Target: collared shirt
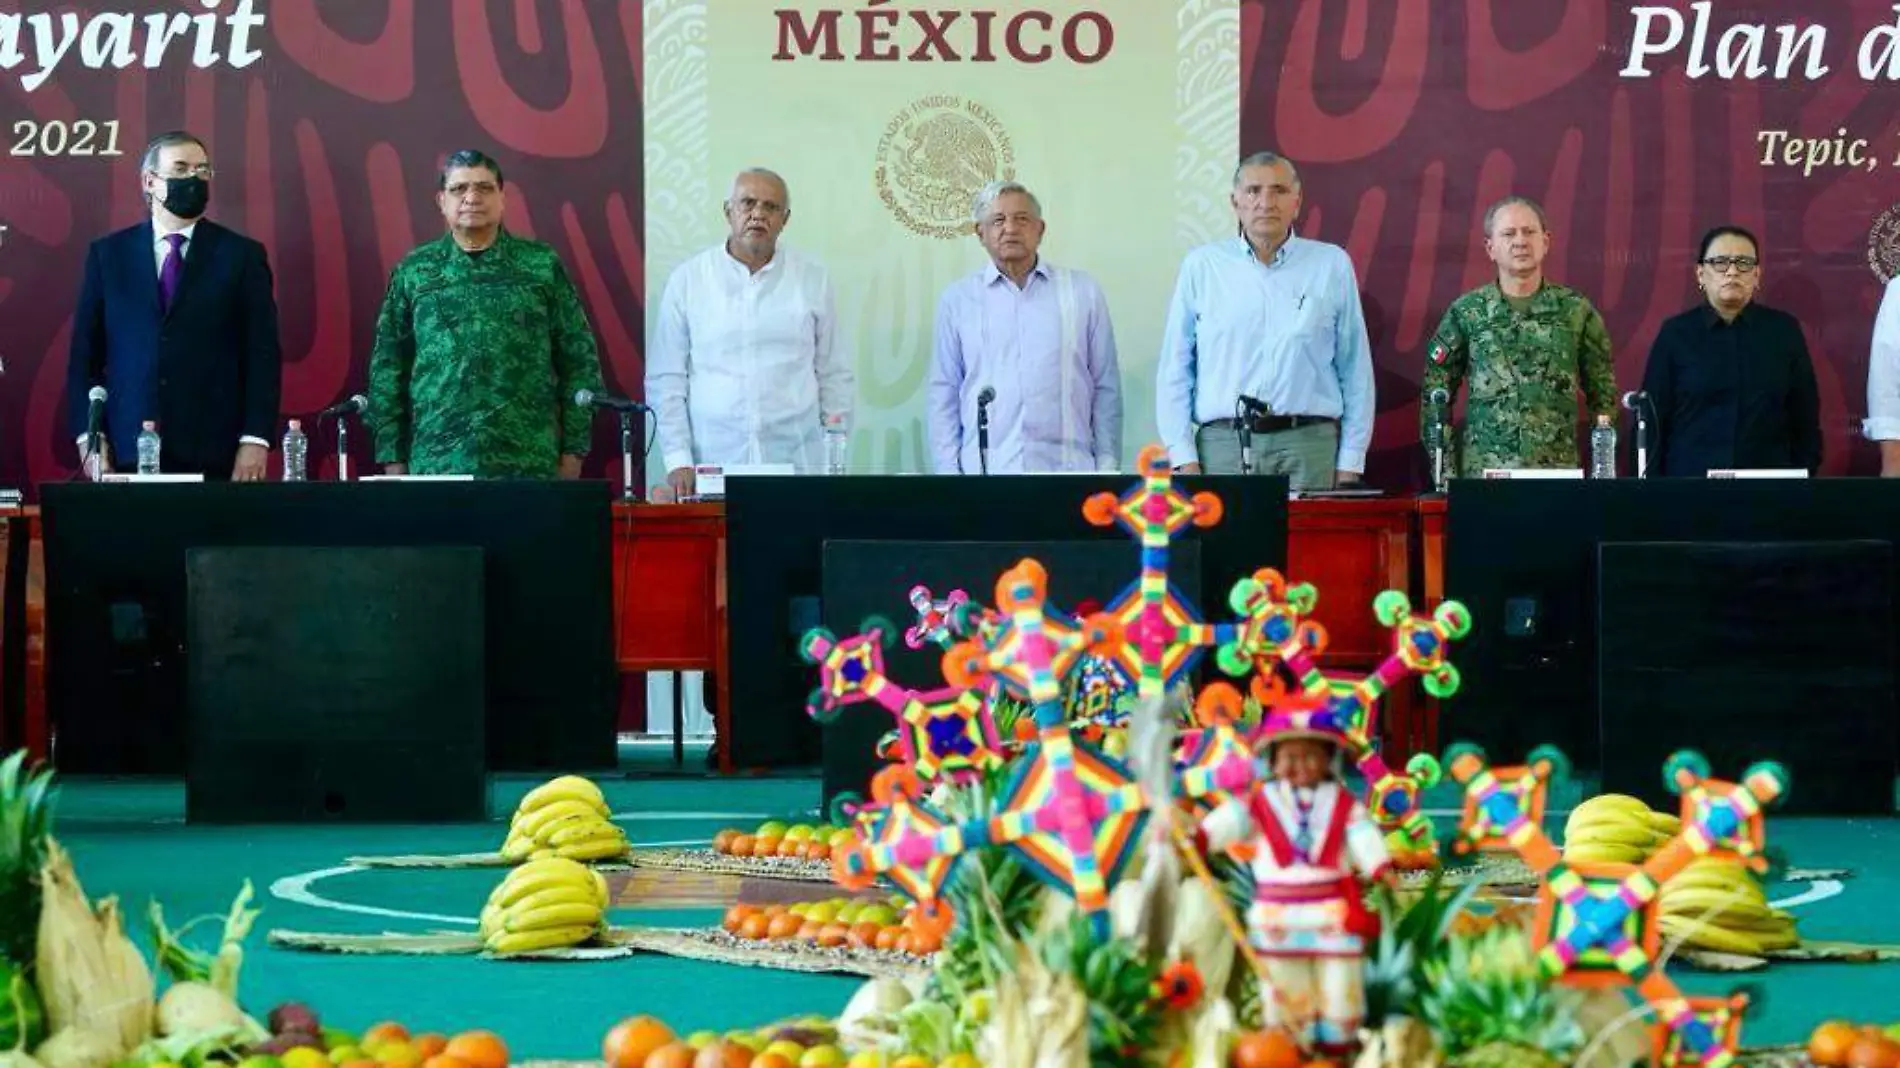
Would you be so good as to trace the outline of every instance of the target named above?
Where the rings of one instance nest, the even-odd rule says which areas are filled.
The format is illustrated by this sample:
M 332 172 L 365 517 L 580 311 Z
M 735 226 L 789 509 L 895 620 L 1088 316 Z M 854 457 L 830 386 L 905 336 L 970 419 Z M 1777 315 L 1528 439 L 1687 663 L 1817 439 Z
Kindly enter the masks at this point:
M 1105 299 L 1097 283 L 1086 272 L 1053 266 L 1040 258 L 1020 289 L 992 263 L 951 285 L 939 299 L 927 409 L 933 464 L 937 474 L 978 474 L 984 469 L 978 425 L 978 398 L 986 387 L 995 391 L 989 406 L 987 469 L 990 473 L 1117 470 L 1120 456 L 1122 412 L 1116 344 Z
M 1822 456 L 1818 395 L 1811 359 L 1798 320 L 1783 311 L 1757 304 L 1748 304 L 1732 322 L 1726 322 L 1708 303 L 1665 320 L 1651 349 L 1643 384 L 1654 405 L 1657 422 L 1650 439 L 1655 474 L 1701 478 L 1711 469 L 1803 468 L 1817 472 Z
M 824 470 L 823 425 L 832 419 L 848 430 L 856 388 L 845 339 L 839 336 L 833 288 L 826 269 L 814 259 L 780 244 L 771 261 L 755 274 L 719 244 L 683 262 L 667 281 L 650 350 L 646 382 L 649 403 L 657 415 L 659 445 L 668 471 L 699 463 L 728 464 L 791 463 L 800 474 Z
M 1866 387 L 1868 416 L 1863 422 L 1863 433 L 1868 439 L 1876 441 L 1900 440 L 1900 276 L 1887 283 L 1874 325 Z
M 1337 469 L 1362 473 L 1373 424 L 1375 390 L 1371 353 L 1353 266 L 1343 248 L 1290 234 L 1269 264 L 1260 264 L 1245 238 L 1238 236 L 1195 248 L 1183 261 L 1170 307 L 1158 369 L 1157 427 L 1174 465 L 1196 462 L 1195 425 L 1232 417 L 1242 394 L 1267 403 L 1275 414 L 1338 418 L 1341 424 Z
M 155 262 L 157 272 L 162 275 L 165 262 L 171 251 L 169 235 L 159 233 L 158 228 L 153 226 Z M 179 247 L 180 258 L 187 257 L 191 246 L 196 224 L 196 219 L 175 233 L 183 235 L 185 240 Z

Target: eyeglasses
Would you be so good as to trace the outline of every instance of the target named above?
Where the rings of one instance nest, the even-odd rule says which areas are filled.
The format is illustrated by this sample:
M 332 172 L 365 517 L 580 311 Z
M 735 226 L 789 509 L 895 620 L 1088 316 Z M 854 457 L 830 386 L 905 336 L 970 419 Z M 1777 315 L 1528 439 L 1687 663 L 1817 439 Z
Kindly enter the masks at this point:
M 215 172 L 211 165 L 207 163 L 188 168 L 175 166 L 167 172 L 149 171 L 153 176 L 163 178 L 174 178 L 195 177 L 209 180 L 215 176 Z
M 768 217 L 775 217 L 785 210 L 782 205 L 770 200 L 761 200 L 750 197 L 743 197 L 734 202 L 734 206 L 738 208 L 742 214 L 748 214 L 755 210 Z
M 1732 268 L 1741 273 L 1745 273 L 1753 270 L 1758 266 L 1759 260 L 1753 257 L 1740 257 L 1721 256 L 1702 259 L 1701 264 L 1718 273 L 1725 273 Z
M 459 199 L 472 192 L 483 198 L 495 195 L 500 189 L 495 183 L 487 182 L 469 183 L 463 182 L 450 185 L 446 187 L 446 192 L 451 196 Z

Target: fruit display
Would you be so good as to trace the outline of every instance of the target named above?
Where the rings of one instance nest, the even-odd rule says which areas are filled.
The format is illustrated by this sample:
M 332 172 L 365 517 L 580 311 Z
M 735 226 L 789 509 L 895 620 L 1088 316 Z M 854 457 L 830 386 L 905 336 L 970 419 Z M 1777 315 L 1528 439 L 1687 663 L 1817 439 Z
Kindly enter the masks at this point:
M 982 1068 L 983 1063 L 969 1053 L 954 1053 L 939 1059 L 915 1053 L 899 1054 L 875 1050 L 846 1051 L 837 1022 L 823 1017 L 795 1018 L 759 1028 L 719 1032 L 707 1030 L 682 1035 L 658 1018 L 641 1014 L 619 1021 L 602 1040 L 602 1058 L 607 1068 Z
M 1821 1068 L 1892 1068 L 1900 1063 L 1900 1024 L 1891 1024 L 1884 1028 L 1873 1025 L 1857 1025 L 1844 1020 L 1831 1020 L 1818 1025 L 1811 1034 L 1807 1044 L 1808 1063 Z
M 528 793 L 517 807 L 501 852 L 506 859 L 517 862 L 557 857 L 578 861 L 618 860 L 626 857 L 631 850 L 624 831 L 610 819 L 612 813 L 598 785 L 584 777 L 568 775 L 549 780 Z
M 1680 818 L 1673 814 L 1654 811 L 1638 798 L 1617 794 L 1602 794 L 1584 801 L 1571 812 L 1565 825 L 1563 854 L 1567 861 L 1605 863 L 1640 864 L 1680 830 Z
M 765 821 L 750 832 L 731 828 L 722 830 L 713 838 L 712 847 L 715 852 L 732 858 L 784 858 L 828 863 L 833 850 L 852 840 L 854 832 L 847 828 L 823 824 L 789 824 L 783 820 Z
M 1666 941 L 1680 939 L 1683 945 L 1701 949 L 1756 956 L 1797 946 L 1800 942 L 1793 914 L 1768 905 L 1760 881 L 1737 860 L 1702 856 L 1661 886 L 1658 904 L 1661 930 Z
M 532 860 L 510 871 L 489 897 L 480 914 L 480 931 L 487 951 L 500 956 L 583 945 L 605 930 L 605 911 L 611 899 L 604 875 L 577 861 L 557 856 Z
M 905 905 L 903 899 L 895 896 L 888 901 L 839 897 L 822 901 L 758 906 L 737 903 L 728 909 L 720 926 L 736 939 L 760 942 L 798 941 L 825 948 L 890 951 L 922 957 L 939 951 L 942 938 L 924 930 L 914 930 L 901 921 Z
M 377 1022 L 358 1035 L 321 1025 L 315 1012 L 301 1003 L 284 1003 L 269 1013 L 270 1039 L 251 1045 L 239 1068 L 423 1068 L 509 1068 L 510 1050 L 497 1034 L 486 1030 L 470 1030 L 450 1035 L 438 1032 L 412 1032 L 405 1024 L 395 1021 Z

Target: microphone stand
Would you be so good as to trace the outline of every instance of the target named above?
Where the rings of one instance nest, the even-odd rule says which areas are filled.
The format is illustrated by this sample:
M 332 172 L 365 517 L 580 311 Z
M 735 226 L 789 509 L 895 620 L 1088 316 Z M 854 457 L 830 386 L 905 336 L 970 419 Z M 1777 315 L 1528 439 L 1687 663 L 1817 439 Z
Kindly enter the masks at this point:
M 981 475 L 987 475 L 987 454 L 989 446 L 989 426 L 988 407 L 987 403 L 979 403 L 977 416 L 978 430 L 980 471 Z
M 1240 451 L 1241 474 L 1248 475 L 1253 473 L 1251 414 L 1244 400 L 1237 398 L 1235 406 L 1235 420 L 1237 439 Z
M 632 423 L 632 412 L 623 410 L 618 413 L 620 427 L 623 483 L 622 500 L 635 501 L 633 444 L 635 439 Z
M 1647 447 L 1648 425 L 1643 407 L 1648 404 L 1648 398 L 1644 397 L 1633 406 L 1636 419 L 1636 478 L 1641 479 L 1646 478 L 1647 468 Z
M 338 477 L 338 482 L 345 482 L 350 481 L 347 420 L 344 414 L 340 413 L 336 416 L 337 441 Z

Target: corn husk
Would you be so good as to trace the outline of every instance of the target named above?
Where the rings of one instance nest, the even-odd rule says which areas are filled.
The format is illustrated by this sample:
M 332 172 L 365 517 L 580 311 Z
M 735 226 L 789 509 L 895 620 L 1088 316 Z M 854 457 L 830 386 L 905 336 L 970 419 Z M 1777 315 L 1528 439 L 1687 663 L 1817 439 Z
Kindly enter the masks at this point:
M 1034 951 L 1019 946 L 1015 971 L 999 977 L 990 1018 L 977 1040 L 977 1054 L 982 1063 L 1023 1068 L 1089 1068 L 1088 1001 L 1071 976 L 1049 970 Z
M 115 1039 L 109 1033 L 91 1028 L 75 1026 L 59 1030 L 35 1051 L 35 1057 L 44 1068 L 109 1068 L 128 1051 L 114 1049 Z
M 105 898 L 95 910 L 86 897 L 68 855 L 57 841 L 48 839 L 47 860 L 41 871 L 42 902 L 37 941 L 37 982 L 48 1023 L 57 1040 L 67 1030 L 87 1031 L 101 1038 L 100 1047 L 111 1046 L 108 1063 L 138 1047 L 151 1034 L 156 986 L 144 959 L 126 935 L 116 898 Z M 54 1051 L 76 1050 L 69 1063 L 80 1061 L 92 1052 L 93 1045 L 67 1035 Z M 43 1051 L 35 1055 L 54 1068 Z
M 1353 1068 L 1438 1068 L 1444 1062 L 1431 1032 L 1425 1025 L 1410 1017 L 1394 1016 L 1388 1018 L 1378 1030 L 1362 1030 L 1360 1051 Z
M 30 1055 L 20 1050 L 0 1052 L 0 1068 L 44 1068 L 42 1064 Z

